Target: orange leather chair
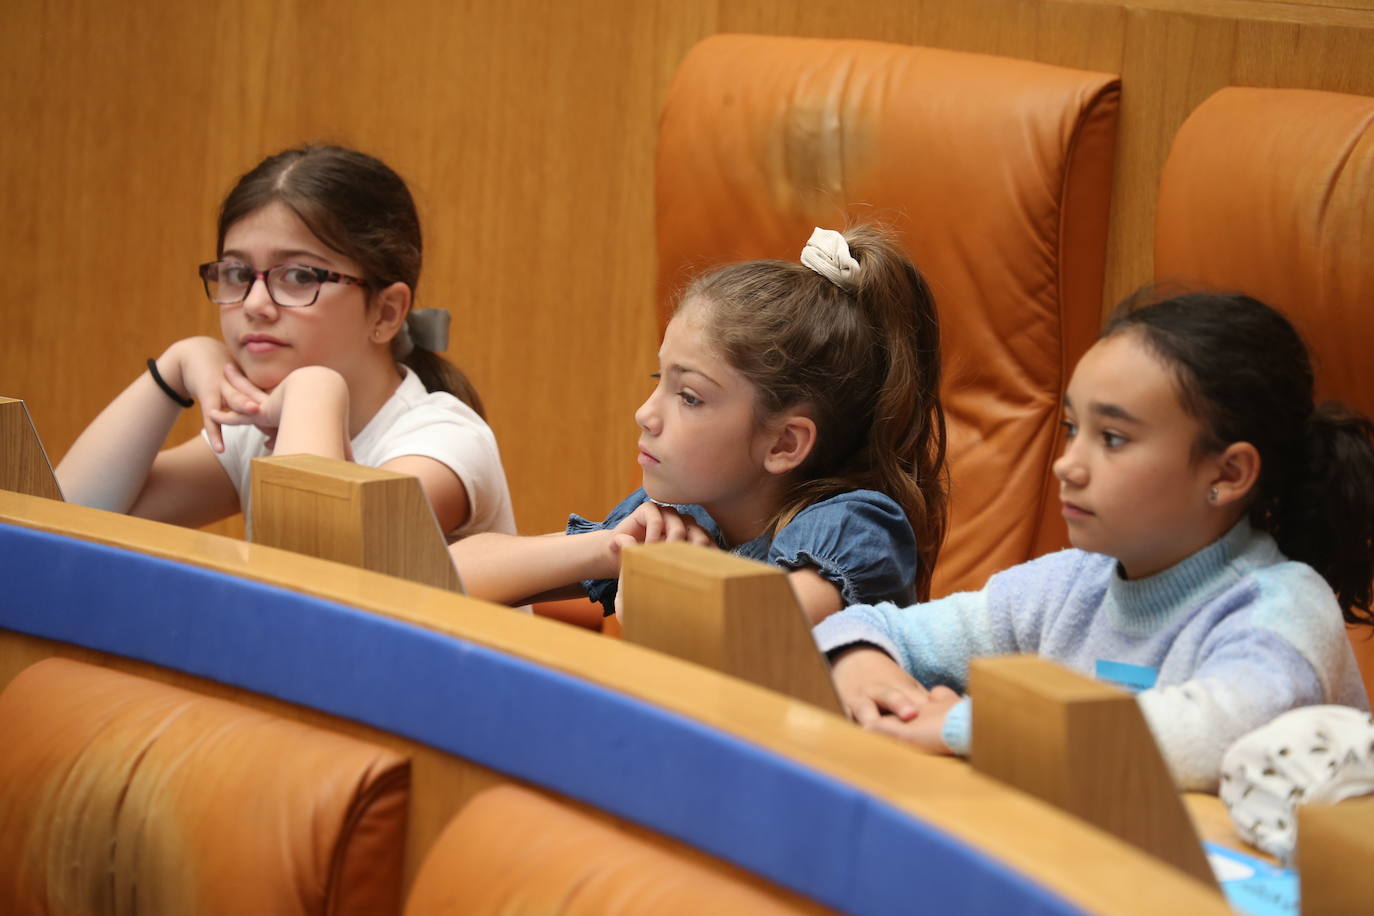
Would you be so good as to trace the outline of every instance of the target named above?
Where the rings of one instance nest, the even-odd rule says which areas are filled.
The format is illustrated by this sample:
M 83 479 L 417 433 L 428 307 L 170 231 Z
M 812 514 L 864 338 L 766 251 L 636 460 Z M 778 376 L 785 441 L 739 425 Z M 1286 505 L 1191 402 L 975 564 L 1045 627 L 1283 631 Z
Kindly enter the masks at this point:
M 952 519 L 935 575 L 934 595 L 981 586 L 989 574 L 1067 543 L 1049 468 L 1059 449 L 1060 404 L 1070 369 L 1096 336 L 1102 308 L 1104 259 L 1119 93 L 1117 77 L 995 57 L 863 41 L 717 35 L 694 46 L 678 69 L 662 110 L 657 157 L 657 222 L 660 316 L 666 325 L 675 292 L 693 272 L 724 262 L 765 257 L 796 259 L 811 229 L 877 219 L 891 226 L 934 289 L 941 314 L 946 375 L 943 392 L 951 436 Z
M 6 748 L 0 755 L 0 912 L 17 914 L 134 912 L 150 914 L 385 914 L 399 911 L 410 763 L 389 750 L 150 680 L 61 658 L 48 658 L 23 670 L 0 695 L 0 731 Z
M 1305 90 L 1234 88 L 1219 90 L 1192 113 L 1176 135 L 1161 180 L 1156 222 L 1155 275 L 1160 282 L 1182 281 L 1242 291 L 1282 309 L 1304 335 L 1315 355 L 1319 397 L 1338 398 L 1374 416 L 1374 372 L 1369 369 L 1368 345 L 1374 340 L 1374 157 L 1374 98 Z M 1350 629 L 1368 690 L 1374 695 L 1374 636 L 1368 627 Z
M 485 790 L 465 806 L 442 833 L 421 866 L 407 900 L 405 916 L 454 916 L 471 913 L 536 913 L 562 916 L 652 913 L 661 916 L 695 916 L 702 913 L 771 916 L 830 913 L 828 909 L 693 851 L 672 847 L 608 825 L 574 808 L 527 789 L 511 785 Z

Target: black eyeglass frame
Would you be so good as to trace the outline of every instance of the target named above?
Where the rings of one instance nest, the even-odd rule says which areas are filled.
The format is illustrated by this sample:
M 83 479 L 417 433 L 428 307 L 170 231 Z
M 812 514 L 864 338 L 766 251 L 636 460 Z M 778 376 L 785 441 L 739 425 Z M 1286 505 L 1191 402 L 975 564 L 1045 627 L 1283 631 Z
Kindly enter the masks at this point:
M 222 307 L 239 305 L 245 302 L 253 287 L 259 280 L 263 282 L 269 297 L 274 304 L 281 308 L 304 308 L 316 304 L 323 283 L 332 282 L 347 285 L 368 286 L 367 280 L 316 266 L 294 263 L 285 263 L 274 265 L 266 270 L 257 270 L 241 262 L 221 259 L 198 265 L 198 272 L 208 299 L 213 303 Z M 314 295 L 308 303 L 288 304 L 278 301 L 274 293 L 271 275 L 275 272 L 295 269 L 309 271 L 317 280 Z M 215 298 L 209 287 L 210 280 L 209 273 L 221 265 L 229 265 L 247 270 L 253 274 L 251 281 L 245 286 L 242 296 L 232 300 L 220 300 Z

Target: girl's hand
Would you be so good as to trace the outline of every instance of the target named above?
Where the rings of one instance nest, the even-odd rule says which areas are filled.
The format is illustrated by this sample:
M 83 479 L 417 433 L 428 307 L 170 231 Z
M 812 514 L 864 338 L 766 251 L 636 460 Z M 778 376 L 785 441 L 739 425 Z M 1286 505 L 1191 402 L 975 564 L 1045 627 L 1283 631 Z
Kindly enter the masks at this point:
M 220 382 L 221 399 L 224 412 L 233 417 L 224 421 L 227 425 L 243 425 L 259 423 L 263 405 L 270 399 L 271 395 L 254 385 L 238 365 L 230 361 L 223 366 Z
M 650 543 L 684 541 L 709 547 L 716 546 L 709 533 L 689 515 L 680 513 L 671 508 L 646 501 L 613 528 L 609 549 L 614 570 L 620 568 L 620 552 L 624 547 Z
M 951 753 L 941 736 L 948 711 L 962 698 L 947 686 L 937 686 L 928 691 L 889 656 L 875 647 L 860 646 L 843 652 L 832 664 L 832 673 L 841 701 L 849 715 L 865 728 L 894 737 L 932 753 Z
M 219 406 L 205 411 L 208 420 L 220 426 L 256 425 L 269 436 L 268 447 L 270 451 L 279 424 L 281 393 L 285 386 L 284 382 L 278 386 L 272 394 L 261 390 L 251 382 L 235 362 L 222 363 L 218 385 Z
M 873 731 L 889 735 L 929 753 L 950 754 L 951 750 L 943 739 L 943 728 L 949 711 L 963 699 L 958 693 L 943 685 L 937 685 L 929 691 L 926 701 L 914 719 L 906 721 L 891 715 L 881 716 L 866 727 Z
M 831 672 L 841 702 L 849 716 L 864 727 L 871 727 L 886 714 L 904 722 L 915 719 L 928 701 L 928 692 L 893 659 L 881 650 L 868 644 L 844 650 L 832 663 Z
M 174 387 L 179 387 L 200 405 L 205 432 L 214 451 L 223 453 L 224 447 L 219 416 L 223 414 L 223 400 L 220 385 L 225 364 L 230 361 L 229 351 L 221 340 L 203 336 L 184 339 L 173 344 L 158 361 L 161 374 Z

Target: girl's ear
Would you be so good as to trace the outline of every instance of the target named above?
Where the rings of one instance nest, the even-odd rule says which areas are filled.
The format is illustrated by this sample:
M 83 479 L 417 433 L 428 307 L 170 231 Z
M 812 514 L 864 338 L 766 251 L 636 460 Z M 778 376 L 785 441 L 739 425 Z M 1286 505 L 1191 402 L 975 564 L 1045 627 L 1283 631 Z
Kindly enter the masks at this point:
M 1236 442 L 1228 446 L 1217 459 L 1217 475 L 1209 492 L 1209 500 L 1213 505 L 1222 506 L 1234 504 L 1245 499 L 1256 485 L 1261 469 L 1261 460 L 1257 449 L 1249 442 Z
M 411 290 L 406 283 L 398 281 L 380 290 L 373 298 L 373 311 L 370 335 L 373 341 L 381 343 L 389 343 L 399 332 L 405 319 L 411 309 Z
M 811 418 L 802 414 L 792 414 L 785 417 L 779 424 L 772 427 L 773 433 L 768 451 L 764 459 L 764 468 L 769 474 L 780 475 L 785 474 L 800 466 L 808 457 L 816 442 L 816 424 Z

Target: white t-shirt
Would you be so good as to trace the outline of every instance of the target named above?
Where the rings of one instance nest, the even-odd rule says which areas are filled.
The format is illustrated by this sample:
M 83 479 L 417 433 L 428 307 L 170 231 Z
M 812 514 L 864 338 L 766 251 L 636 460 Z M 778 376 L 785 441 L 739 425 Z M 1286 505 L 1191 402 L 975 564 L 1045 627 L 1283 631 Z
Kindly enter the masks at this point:
M 512 505 L 494 434 L 474 410 L 449 393 L 428 391 L 412 370 L 403 366 L 405 376 L 398 388 L 350 444 L 356 464 L 377 467 L 400 456 L 415 455 L 431 458 L 450 468 L 463 483 L 471 509 L 466 523 L 446 535 L 451 541 L 482 531 L 516 534 Z M 248 516 L 251 459 L 269 455 L 266 435 L 254 425 L 222 427 L 225 451 L 217 456 L 238 491 L 243 512 Z

